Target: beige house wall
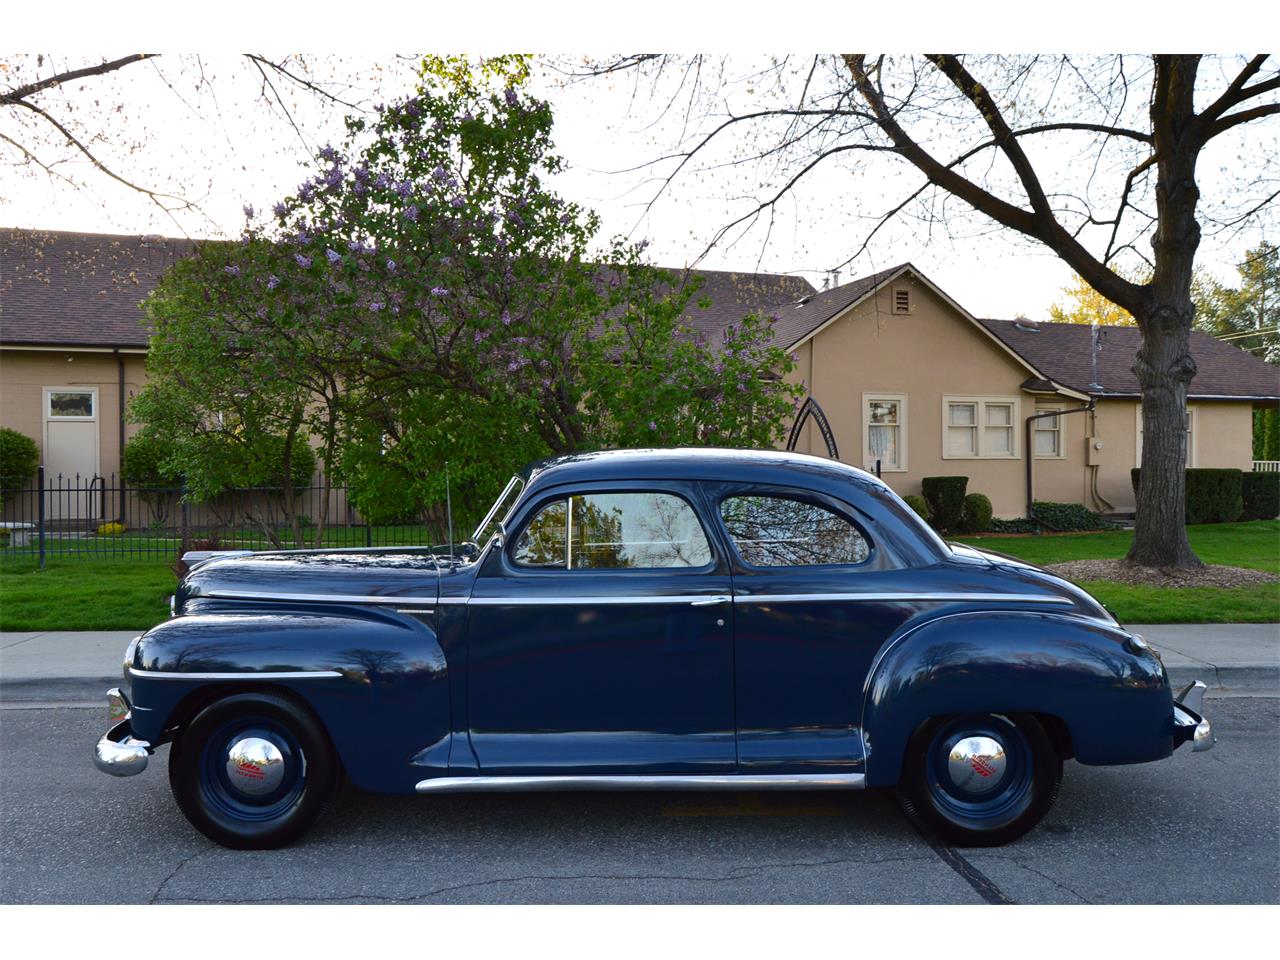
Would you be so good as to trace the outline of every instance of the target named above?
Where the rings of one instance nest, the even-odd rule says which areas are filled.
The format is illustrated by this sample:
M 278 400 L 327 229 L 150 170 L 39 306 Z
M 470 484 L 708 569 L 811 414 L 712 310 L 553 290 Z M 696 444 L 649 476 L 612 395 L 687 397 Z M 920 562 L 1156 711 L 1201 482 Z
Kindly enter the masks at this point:
M 988 495 L 998 518 L 1026 516 L 1026 463 L 1024 457 L 1024 418 L 1052 406 L 1066 410 L 1084 405 L 1078 397 L 1032 395 L 1020 387 L 1033 373 L 929 287 L 908 274 L 827 325 L 795 350 L 795 368 L 787 379 L 802 384 L 822 407 L 832 427 L 842 461 L 871 471 L 875 462 L 865 447 L 864 398 L 869 394 L 894 394 L 906 397 L 906 470 L 883 470 L 882 477 L 899 495 L 920 494 L 922 477 L 944 475 L 967 475 L 969 491 Z M 1060 418 L 1060 456 L 1034 458 L 1034 497 L 1039 500 L 1082 503 L 1094 510 L 1132 510 L 1135 502 L 1129 474 L 1138 457 L 1138 405 L 1135 400 L 1100 400 L 1094 413 L 1069 414 Z M 999 459 L 943 456 L 944 398 L 1006 398 L 1015 401 L 1015 457 Z M 1247 402 L 1193 402 L 1193 466 L 1252 468 L 1252 406 Z M 817 428 L 810 422 L 799 439 L 798 450 L 825 456 L 827 451 Z M 908 287 L 912 305 L 910 314 L 892 313 L 893 289 Z
M 119 375 L 116 355 L 109 351 L 96 352 L 82 349 L 38 350 L 6 348 L 0 350 L 0 425 L 21 432 L 35 441 L 44 457 L 44 387 L 96 388 L 98 401 L 99 472 L 107 477 L 120 471 L 119 417 L 120 412 Z M 122 353 L 125 366 L 125 404 L 146 382 L 144 353 Z M 136 424 L 126 424 L 126 440 L 140 429 Z

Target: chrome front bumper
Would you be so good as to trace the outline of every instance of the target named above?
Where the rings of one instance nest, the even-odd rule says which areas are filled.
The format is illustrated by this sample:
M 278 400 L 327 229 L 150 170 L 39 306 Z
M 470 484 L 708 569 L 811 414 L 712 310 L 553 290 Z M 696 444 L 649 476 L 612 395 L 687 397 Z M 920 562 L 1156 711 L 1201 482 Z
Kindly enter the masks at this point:
M 113 776 L 123 777 L 139 774 L 146 769 L 152 749 L 151 743 L 132 737 L 131 715 L 127 698 L 117 689 L 113 688 L 108 693 L 109 712 L 111 719 L 119 721 L 95 744 L 94 763 L 98 770 Z
M 1173 700 L 1174 748 L 1190 740 L 1194 753 L 1211 749 L 1217 743 L 1209 721 L 1204 715 L 1203 702 L 1206 686 L 1203 682 L 1195 681 L 1182 690 Z

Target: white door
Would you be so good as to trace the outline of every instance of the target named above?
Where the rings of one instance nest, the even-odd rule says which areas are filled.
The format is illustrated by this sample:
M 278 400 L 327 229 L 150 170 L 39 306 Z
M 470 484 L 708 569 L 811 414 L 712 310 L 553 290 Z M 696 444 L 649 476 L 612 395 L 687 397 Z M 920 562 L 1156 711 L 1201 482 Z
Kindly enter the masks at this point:
M 92 484 L 99 471 L 98 393 L 96 388 L 66 387 L 45 387 L 44 392 L 44 456 L 47 518 L 51 520 L 100 519 L 101 499 Z

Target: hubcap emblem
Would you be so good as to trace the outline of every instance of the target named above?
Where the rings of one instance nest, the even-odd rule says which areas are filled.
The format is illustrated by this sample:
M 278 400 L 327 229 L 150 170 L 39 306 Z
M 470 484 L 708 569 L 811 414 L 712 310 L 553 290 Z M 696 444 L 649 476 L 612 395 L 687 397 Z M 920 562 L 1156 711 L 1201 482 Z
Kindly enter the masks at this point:
M 284 758 L 278 747 L 268 740 L 256 737 L 245 737 L 232 743 L 227 752 L 226 770 L 229 781 L 239 792 L 252 797 L 266 796 L 278 788 L 284 776 Z
M 1002 745 L 993 738 L 981 736 L 963 738 L 953 746 L 948 758 L 947 771 L 952 783 L 963 791 L 974 794 L 986 793 L 996 788 L 1002 779 L 1006 768 L 1006 757 Z

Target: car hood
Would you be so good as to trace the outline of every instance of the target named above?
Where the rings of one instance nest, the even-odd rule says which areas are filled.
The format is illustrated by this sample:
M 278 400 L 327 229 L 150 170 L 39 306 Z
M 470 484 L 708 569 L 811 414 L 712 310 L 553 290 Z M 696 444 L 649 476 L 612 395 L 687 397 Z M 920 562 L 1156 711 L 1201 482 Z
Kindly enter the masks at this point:
M 312 597 L 326 602 L 379 599 L 435 602 L 438 596 L 439 566 L 428 550 L 407 548 L 398 550 L 298 551 L 214 557 L 196 565 L 180 586 L 176 602 L 179 610 L 184 601 L 205 598 L 267 600 L 304 600 Z

